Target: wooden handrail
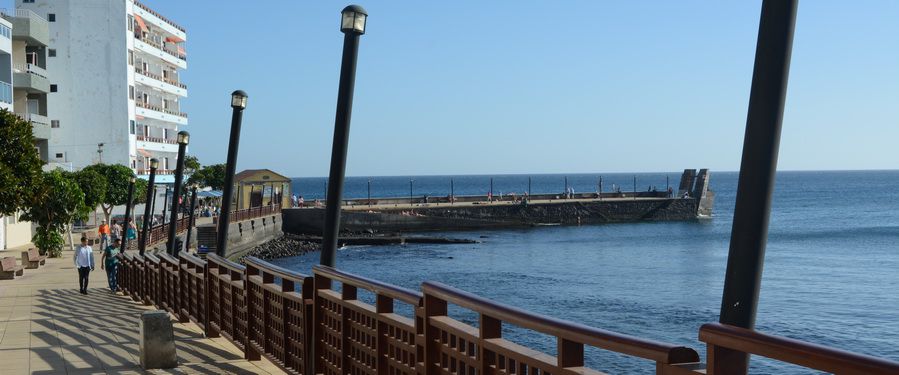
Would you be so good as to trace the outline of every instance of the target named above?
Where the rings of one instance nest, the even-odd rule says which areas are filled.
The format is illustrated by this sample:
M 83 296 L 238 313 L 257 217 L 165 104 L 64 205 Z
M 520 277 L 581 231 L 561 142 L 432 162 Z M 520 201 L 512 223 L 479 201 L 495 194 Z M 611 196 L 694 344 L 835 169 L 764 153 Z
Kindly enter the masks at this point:
M 179 258 L 191 263 L 196 267 L 197 267 L 201 268 L 206 266 L 207 262 L 199 258 L 193 254 L 185 252 L 181 252 L 180 254 L 179 252 Z
M 699 333 L 699 340 L 707 343 L 710 347 L 715 346 L 757 355 L 830 373 L 843 374 L 899 374 L 899 363 L 883 359 L 833 348 L 789 338 L 767 334 L 752 330 L 719 323 L 710 323 L 702 326 Z M 712 369 L 715 364 L 710 361 L 707 368 Z
M 330 279 L 339 281 L 346 284 L 371 291 L 376 294 L 381 295 L 410 304 L 415 306 L 419 305 L 423 295 L 419 292 L 370 279 L 338 270 L 327 266 L 317 265 L 313 267 L 313 274 L 324 276 Z
M 282 279 L 287 279 L 300 282 L 309 277 L 298 272 L 286 269 L 254 257 L 250 256 L 244 260 L 247 265 L 251 265 L 260 270 Z
M 434 282 L 423 282 L 422 287 L 423 294 L 434 296 L 454 304 L 517 326 L 604 349 L 667 364 L 699 362 L 698 352 L 690 348 L 622 334 L 530 312 L 492 301 L 446 285 Z
M 207 262 L 211 262 L 216 264 L 218 266 L 223 267 L 231 271 L 240 273 L 244 272 L 246 267 L 237 263 L 231 261 L 217 255 L 213 253 L 209 253 L 207 256 Z

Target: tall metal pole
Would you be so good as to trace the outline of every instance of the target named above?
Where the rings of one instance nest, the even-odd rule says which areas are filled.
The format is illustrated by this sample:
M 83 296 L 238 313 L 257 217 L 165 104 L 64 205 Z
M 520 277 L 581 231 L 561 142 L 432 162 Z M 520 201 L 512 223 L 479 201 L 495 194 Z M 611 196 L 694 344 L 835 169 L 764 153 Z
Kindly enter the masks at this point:
M 181 249 L 176 249 L 176 241 L 178 217 L 177 217 L 179 210 L 182 186 L 184 163 L 186 148 L 189 142 L 189 133 L 186 131 L 180 131 L 178 134 L 178 152 L 175 175 L 174 187 L 171 210 L 171 217 L 168 232 L 168 239 L 167 248 L 169 254 L 177 258 Z
M 599 199 L 602 200 L 603 184 L 603 178 L 601 175 L 599 178 Z
M 342 11 L 341 30 L 344 34 L 343 51 L 335 119 L 335 124 L 329 177 L 327 189 L 327 201 L 324 225 L 320 263 L 327 266 L 334 266 L 335 262 L 340 222 L 341 202 L 344 184 L 345 172 L 352 108 L 356 68 L 360 35 L 364 33 L 367 14 L 362 7 L 352 5 L 347 7 Z
M 491 202 L 494 198 L 493 180 L 492 176 L 490 179 L 490 191 L 489 189 L 490 200 Z
M 530 196 L 532 193 L 531 189 L 532 185 L 532 181 L 530 175 L 528 178 L 528 195 L 530 200 Z
M 135 177 L 131 177 L 129 183 L 128 193 L 128 197 L 126 203 L 124 225 L 124 235 L 120 237 L 122 237 L 122 243 L 121 248 L 123 252 L 127 250 L 128 240 L 128 236 L 127 234 L 130 227 L 130 222 L 133 200 L 135 184 Z
M 238 153 L 239 141 L 243 110 L 246 108 L 247 100 L 247 94 L 241 90 L 237 90 L 232 93 L 232 98 L 231 105 L 233 109 L 228 151 L 226 165 L 225 178 L 219 218 L 217 225 L 216 254 L 223 257 L 226 256 L 227 247 L 228 231 L 230 220 L 230 215 L 234 189 L 234 177 Z
M 162 212 L 162 225 L 164 226 L 166 223 L 166 215 L 168 207 L 169 197 L 168 199 L 169 193 L 169 187 L 167 186 L 165 187 L 164 198 L 164 204 Z
M 634 174 L 633 181 L 633 199 L 636 200 L 637 198 L 637 178 Z
M 795 24 L 798 0 L 764 0 L 762 5 L 741 165 L 720 315 L 720 322 L 727 324 L 750 329 L 754 328 L 761 282 L 768 231 L 771 200 L 774 185 Z M 717 362 L 728 365 L 718 373 L 746 374 L 750 357 L 744 353 L 725 351 L 717 354 L 726 358 Z
M 188 225 L 185 242 L 185 251 L 189 250 L 192 237 L 192 232 L 195 225 L 195 213 L 197 201 L 197 187 L 193 186 L 191 190 L 190 209 L 189 214 Z
M 414 180 L 410 178 L 409 182 L 410 190 L 410 207 L 413 203 L 413 184 Z
M 367 193 L 368 201 L 368 205 L 370 208 L 372 204 L 371 197 L 371 183 L 372 181 L 370 177 L 367 181 Z
M 454 205 L 455 198 L 454 189 L 454 180 L 455 179 L 451 178 L 451 188 L 450 201 L 451 205 Z
M 152 219 L 150 218 L 152 214 L 152 203 L 155 199 L 155 176 L 158 163 L 157 159 L 150 159 L 150 171 L 147 188 L 145 208 L 141 230 L 142 233 L 139 242 L 139 254 L 144 255 L 146 247 L 150 226 L 152 226 Z
M 569 191 L 568 179 L 566 175 L 564 178 L 564 191 L 566 195 L 566 197 Z

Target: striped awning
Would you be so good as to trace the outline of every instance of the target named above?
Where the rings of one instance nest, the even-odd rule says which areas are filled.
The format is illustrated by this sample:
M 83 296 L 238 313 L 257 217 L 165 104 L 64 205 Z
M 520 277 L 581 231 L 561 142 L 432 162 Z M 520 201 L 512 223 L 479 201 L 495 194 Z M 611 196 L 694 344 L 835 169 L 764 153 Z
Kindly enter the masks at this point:
M 149 30 L 144 21 L 140 16 L 136 15 L 134 15 L 135 19 L 137 22 L 140 29 L 145 30 Z
M 147 157 L 152 157 L 153 155 L 149 152 L 142 148 L 139 148 L 135 150 L 142 156 Z

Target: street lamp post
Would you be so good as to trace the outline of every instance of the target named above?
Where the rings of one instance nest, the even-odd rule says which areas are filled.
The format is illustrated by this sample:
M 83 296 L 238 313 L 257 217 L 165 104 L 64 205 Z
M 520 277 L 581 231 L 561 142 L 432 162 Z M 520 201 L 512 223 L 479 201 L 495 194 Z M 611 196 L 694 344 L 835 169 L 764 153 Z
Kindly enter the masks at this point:
M 128 197 L 126 203 L 124 225 L 124 231 L 125 235 L 121 236 L 122 238 L 122 243 L 121 248 L 123 252 L 127 249 L 128 241 L 128 236 L 127 234 L 130 227 L 130 222 L 133 199 L 135 184 L 135 177 L 131 177 L 129 183 L 128 193 Z
M 104 143 L 98 143 L 97 154 L 98 152 L 98 163 L 101 164 L 102 164 L 102 155 Z
M 172 203 L 172 208 L 168 233 L 168 242 L 167 246 L 169 254 L 177 258 L 181 249 L 176 249 L 177 224 L 178 220 L 177 216 L 179 211 L 182 184 L 184 163 L 186 148 L 189 142 L 189 133 L 186 131 L 179 131 L 177 135 L 178 151 L 176 166 L 174 186 L 174 193 Z M 188 231 L 191 229 L 188 226 Z
M 152 224 L 152 220 L 148 218 L 151 216 L 152 202 L 154 198 L 155 186 L 154 186 L 156 170 L 158 166 L 158 160 L 154 158 L 150 160 L 150 171 L 147 188 L 145 207 L 141 232 L 142 232 L 139 243 L 139 254 L 144 255 L 146 247 L 148 234 L 149 234 L 149 228 Z
M 164 203 L 162 213 L 162 222 L 161 220 L 163 227 L 166 223 L 166 215 L 168 207 L 169 199 L 169 187 L 165 185 L 164 198 Z
M 721 323 L 749 329 L 754 329 L 760 290 L 778 155 L 798 0 L 766 0 L 762 3 L 757 44 L 748 110 L 741 165 L 736 197 L 730 244 L 719 319 Z M 710 373 L 747 374 L 750 355 L 746 353 L 720 348 L 711 353 L 724 360 L 715 361 L 719 367 L 710 369 Z
M 217 255 L 222 256 L 226 256 L 228 232 L 230 218 L 231 204 L 233 196 L 233 181 L 235 172 L 243 110 L 246 108 L 248 95 L 242 90 L 237 90 L 232 93 L 231 104 L 232 110 L 232 120 L 226 166 L 226 170 L 220 214 L 218 221 L 216 248 Z
M 371 185 L 372 179 L 370 178 L 368 178 L 367 183 L 367 193 L 368 201 L 368 205 L 370 208 L 372 204 L 371 199 Z
M 356 66 L 359 42 L 359 37 L 364 34 L 367 18 L 367 12 L 359 5 L 349 5 L 341 11 L 341 25 L 340 29 L 344 34 L 343 52 L 335 120 L 335 125 L 327 195 L 327 202 L 323 234 L 321 259 L 320 264 L 328 266 L 334 266 L 335 262 L 340 222 L 340 206 L 343 189 L 352 106 Z
M 413 204 L 413 184 L 414 180 L 410 178 L 409 182 L 410 190 L 410 208 Z
M 455 179 L 451 178 L 451 188 L 450 201 L 451 205 L 454 205 L 455 198 L 454 189 L 454 180 Z

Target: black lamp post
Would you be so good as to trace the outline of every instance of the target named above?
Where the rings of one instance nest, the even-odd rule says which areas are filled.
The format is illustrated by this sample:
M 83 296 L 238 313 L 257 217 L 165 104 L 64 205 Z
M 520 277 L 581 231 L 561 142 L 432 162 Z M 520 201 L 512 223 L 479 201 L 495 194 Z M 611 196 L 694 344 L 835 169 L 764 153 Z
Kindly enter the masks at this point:
M 127 249 L 128 241 L 128 235 L 127 235 L 130 223 L 131 213 L 135 183 L 135 178 L 131 176 L 129 183 L 128 193 L 128 197 L 126 203 L 124 225 L 124 231 L 125 235 L 122 238 L 122 243 L 121 248 L 123 252 Z
M 139 251 L 140 255 L 144 255 L 148 238 L 147 237 L 149 233 L 149 229 L 152 224 L 152 220 L 150 219 L 152 206 L 152 202 L 155 196 L 155 186 L 154 186 L 156 170 L 158 166 L 158 160 L 154 158 L 150 160 L 150 171 L 147 188 L 146 196 L 145 209 L 141 231 L 141 235 L 139 243 Z
M 189 250 L 191 241 L 192 233 L 192 229 L 194 226 L 197 195 L 197 186 L 193 185 L 191 188 L 191 192 L 189 216 L 186 235 L 185 244 L 185 251 Z
M 455 198 L 454 189 L 454 180 L 455 179 L 451 178 L 451 184 L 450 201 L 451 205 L 454 205 Z
M 183 175 L 184 161 L 186 149 L 189 142 L 190 134 L 186 131 L 179 131 L 177 135 L 178 151 L 176 166 L 174 186 L 174 192 L 172 202 L 170 221 L 168 233 L 168 241 L 167 246 L 169 254 L 175 257 L 179 256 L 180 249 L 176 249 L 176 241 L 178 216 L 179 210 Z
M 413 186 L 414 180 L 410 178 L 409 182 L 410 190 L 410 207 L 412 206 L 413 202 Z
M 372 204 L 371 197 L 371 184 L 372 180 L 370 177 L 367 181 L 367 193 L 368 201 L 368 205 L 370 208 Z
M 243 110 L 246 108 L 248 95 L 242 90 L 237 90 L 232 93 L 231 106 L 233 110 L 231 128 L 224 183 L 221 207 L 218 222 L 216 248 L 217 256 L 226 256 L 228 232 L 230 217 L 231 205 L 233 197 L 233 181 L 235 172 Z
M 793 38 L 798 4 L 798 0 L 765 0 L 762 5 L 741 165 L 738 183 L 731 238 L 719 322 L 749 329 L 754 328 L 765 254 L 772 196 L 774 185 Z M 714 353 L 720 366 L 714 373 L 746 374 L 748 370 L 749 354 L 721 348 Z
M 334 266 L 335 262 L 340 222 L 340 206 L 343 189 L 352 106 L 356 66 L 359 42 L 359 38 L 365 31 L 367 12 L 359 5 L 349 5 L 341 11 L 341 25 L 340 29 L 344 34 L 343 53 L 338 94 L 329 178 L 327 189 L 327 201 L 320 264 L 328 266 Z

